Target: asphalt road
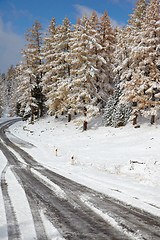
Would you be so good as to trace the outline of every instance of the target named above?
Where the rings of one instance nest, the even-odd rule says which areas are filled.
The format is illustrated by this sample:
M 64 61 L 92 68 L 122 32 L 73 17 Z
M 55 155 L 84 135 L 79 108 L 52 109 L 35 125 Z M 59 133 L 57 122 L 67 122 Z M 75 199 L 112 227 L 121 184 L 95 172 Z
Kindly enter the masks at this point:
M 56 173 L 47 168 L 38 162 L 30 155 L 21 148 L 21 144 L 17 145 L 8 138 L 5 133 L 7 128 L 18 120 L 9 120 L 0 124 L 0 148 L 7 160 L 7 164 L 1 174 L 1 190 L 3 198 L 6 215 L 6 219 L 8 228 L 8 240 L 21 240 L 22 238 L 21 230 L 16 215 L 16 209 L 11 200 L 8 189 L 8 183 L 5 176 L 8 168 L 11 169 L 21 187 L 23 188 L 31 211 L 37 240 L 51 240 L 47 235 L 41 213 L 42 211 L 53 226 L 57 228 L 61 235 L 67 240 L 126 240 L 130 239 L 141 240 L 160 240 L 160 218 L 157 217 L 121 202 L 106 195 L 102 194 L 84 186 L 79 184 Z M 18 154 L 20 158 L 15 157 Z

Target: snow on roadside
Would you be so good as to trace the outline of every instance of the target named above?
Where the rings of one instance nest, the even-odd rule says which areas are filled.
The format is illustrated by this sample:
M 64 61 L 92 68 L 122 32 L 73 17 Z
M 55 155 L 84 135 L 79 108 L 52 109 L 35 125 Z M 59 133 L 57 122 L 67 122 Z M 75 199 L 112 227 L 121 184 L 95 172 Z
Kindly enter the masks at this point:
M 135 128 L 130 124 L 124 127 L 119 128 L 115 128 L 92 125 L 87 131 L 83 132 L 81 128 L 75 126 L 72 122 L 68 123 L 63 119 L 56 120 L 52 117 L 47 117 L 38 121 L 33 125 L 23 122 L 18 122 L 9 128 L 12 134 L 12 141 L 16 141 L 16 137 L 21 138 L 25 141 L 32 143 L 35 147 L 30 148 L 24 147 L 25 151 L 34 156 L 36 160 L 55 171 L 80 183 L 121 200 L 157 215 L 160 216 L 160 153 L 159 148 L 160 142 L 159 125 L 150 126 L 149 124 L 142 124 L 140 128 Z M 56 157 L 56 148 L 58 155 Z
M 33 173 L 36 178 L 38 178 L 38 180 L 44 184 L 54 192 L 56 193 L 54 194 L 58 195 L 56 196 L 62 199 L 67 199 L 67 197 L 64 191 L 56 184 L 51 181 L 46 177 L 41 174 L 37 171 L 31 168 L 31 172 Z
M 45 216 L 43 212 L 41 212 L 41 217 L 43 221 L 46 232 L 49 237 L 49 239 L 54 240 L 65 240 L 61 235 L 58 230 L 54 227 L 50 221 L 48 221 L 48 220 Z
M 85 196 L 81 196 L 81 200 L 94 212 L 100 216 L 108 223 L 113 226 L 113 227 L 121 232 L 123 232 L 125 234 L 130 238 L 128 239 L 134 240 L 132 239 L 137 240 L 142 240 L 144 239 L 141 234 L 140 235 L 138 229 L 135 233 L 129 232 L 127 228 L 126 229 L 124 224 L 123 223 L 123 227 L 117 222 L 115 218 L 112 217 L 110 213 L 105 213 L 99 209 L 95 207 L 91 202 L 90 204 L 88 197 L 84 195 Z
M 6 240 L 8 239 L 7 230 L 6 216 L 5 213 L 4 204 L 3 200 L 2 191 L 0 191 L 0 239 L 2 240 Z M 2 172 L 5 167 L 7 163 L 6 159 L 0 150 L 0 162 L 1 160 L 0 169 L 0 173 L 2 173 Z
M 35 232 L 33 220 L 30 208 L 24 191 L 22 187 L 18 184 L 17 180 L 12 172 L 10 168 L 9 168 L 6 173 L 6 180 L 8 185 L 8 189 L 9 195 L 11 199 L 17 218 L 19 225 L 20 231 L 22 235 L 22 239 L 25 240 L 32 239 L 36 239 L 36 234 Z

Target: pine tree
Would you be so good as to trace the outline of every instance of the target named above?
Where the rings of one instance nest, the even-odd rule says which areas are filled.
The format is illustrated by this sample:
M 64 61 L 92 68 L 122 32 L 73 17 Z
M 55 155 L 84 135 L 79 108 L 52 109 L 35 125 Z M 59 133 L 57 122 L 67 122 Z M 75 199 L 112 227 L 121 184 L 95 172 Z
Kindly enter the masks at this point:
M 53 17 L 47 30 L 47 33 L 45 34 L 43 44 L 41 53 L 42 57 L 43 60 L 44 58 L 44 64 L 41 66 L 44 73 L 42 80 L 41 86 L 43 87 L 43 91 L 46 96 L 52 89 L 52 85 L 54 81 L 56 75 L 56 71 L 54 69 L 54 62 L 56 58 L 55 53 L 55 48 L 52 46 L 55 41 L 55 37 L 57 30 L 56 25 L 55 18 Z
M 84 15 L 80 22 L 80 24 L 76 24 L 73 31 L 70 46 L 71 50 L 68 61 L 72 62 L 71 77 L 72 79 L 69 85 L 70 91 L 69 97 L 68 99 L 71 111 L 79 113 L 83 115 L 83 117 L 81 117 L 76 121 L 83 122 L 84 130 L 86 130 L 88 121 L 90 121 L 94 115 L 95 115 L 99 112 L 99 108 L 96 103 L 101 99 L 97 92 L 96 84 L 96 80 L 98 76 L 99 71 L 96 65 L 97 57 L 96 50 L 99 46 L 97 42 L 95 37 L 96 33 L 95 29 L 92 29 L 89 19 Z M 91 34 L 92 31 L 92 36 Z
M 15 68 L 15 78 L 14 85 L 12 87 L 12 95 L 10 101 L 10 116 L 18 116 L 23 117 L 24 114 L 22 114 L 21 109 L 21 104 L 22 103 L 23 106 L 24 99 L 21 103 L 20 103 L 21 95 L 22 95 L 21 92 L 23 85 L 20 84 L 23 82 L 24 82 L 24 71 L 23 73 L 22 68 L 23 64 L 22 63 L 18 65 Z M 25 92 L 25 89 L 24 90 Z
M 71 66 L 67 61 L 69 50 L 70 52 L 69 43 L 70 39 L 71 25 L 67 17 L 66 16 L 63 22 L 63 25 L 59 25 L 58 27 L 55 27 L 55 22 L 54 18 L 53 18 L 49 28 L 48 33 L 44 40 L 46 52 L 45 57 L 46 62 L 45 67 L 47 68 L 47 72 L 43 78 L 42 87 L 43 85 L 43 92 L 47 91 L 47 100 L 46 104 L 49 110 L 47 111 L 51 114 L 55 114 L 57 116 L 65 111 L 68 111 L 69 107 L 67 101 L 68 87 L 68 83 L 70 80 L 70 70 Z
M 10 108 L 10 102 L 11 104 L 10 100 L 12 97 L 12 96 L 14 93 L 15 77 L 15 70 L 12 64 L 11 66 L 8 70 L 6 74 L 6 78 L 5 78 L 7 90 L 6 94 L 7 96 L 7 104 Z
M 143 54 L 141 61 L 139 65 L 141 70 L 148 80 L 144 82 L 149 84 L 145 88 L 145 96 L 146 94 L 148 99 L 147 104 L 148 106 L 141 113 L 145 116 L 151 115 L 151 123 L 152 125 L 155 121 L 155 117 L 157 114 L 160 108 L 160 69 L 158 69 L 158 63 L 160 60 L 160 46 L 159 48 L 160 42 L 160 1 L 158 0 L 150 0 L 147 9 L 146 15 L 146 19 L 145 23 L 143 27 L 142 40 L 141 46 Z
M 115 56 L 114 67 L 115 82 L 125 82 L 126 78 L 129 80 L 130 80 L 131 73 L 130 72 L 130 63 L 129 59 L 130 49 L 130 41 L 131 29 L 128 27 L 124 27 L 121 29 L 117 27 L 115 30 L 116 38 L 116 43 Z
M 138 62 L 135 61 L 133 57 L 135 51 L 139 45 L 140 40 L 141 42 L 141 37 L 142 27 L 144 23 L 146 16 L 146 11 L 147 1 L 145 0 L 138 0 L 136 4 L 136 7 L 132 15 L 130 15 L 129 25 L 127 27 L 126 36 L 127 48 L 126 46 L 127 52 L 127 58 L 122 61 L 122 70 L 120 78 L 121 82 L 121 86 L 123 90 L 123 93 L 121 97 L 123 103 L 124 102 L 132 102 L 132 110 L 133 108 L 131 120 L 132 118 L 133 120 L 133 124 L 136 124 L 139 111 L 137 107 L 138 105 L 140 106 L 138 102 L 139 100 L 139 96 L 140 92 L 143 92 L 143 89 L 139 87 L 143 84 L 142 83 L 143 78 L 139 78 L 141 74 L 137 71 Z M 137 73 L 139 76 L 135 79 L 134 77 Z M 137 86 L 136 84 L 137 81 Z
M 4 74 L 0 75 L 0 80 L 1 80 L 0 84 L 1 104 L 1 109 L 0 111 L 2 115 L 2 110 L 4 110 L 4 114 L 9 113 L 8 111 L 11 106 L 11 100 L 12 96 L 14 93 L 15 77 L 15 70 L 12 64 L 11 66 L 7 71 L 6 75 Z
M 131 107 L 130 104 L 122 104 L 120 101 L 121 91 L 119 85 L 119 83 L 116 83 L 114 87 L 114 90 L 113 95 L 110 96 L 104 110 L 104 114 L 103 117 L 105 126 L 109 126 L 118 127 L 126 125 L 127 122 L 130 116 L 131 111 Z
M 130 27 L 134 33 L 135 34 L 137 33 L 137 29 L 138 31 L 142 29 L 142 26 L 146 16 L 146 14 L 147 0 L 138 0 L 136 3 L 136 4 L 133 14 L 129 15 L 130 16 L 130 20 L 128 22 Z
M 24 77 L 25 84 L 28 83 L 26 86 L 27 87 L 26 91 L 29 91 L 29 100 L 24 98 L 24 102 L 28 101 L 31 112 L 31 122 L 35 121 L 34 120 L 34 115 L 37 115 L 37 117 L 42 116 L 44 111 L 44 96 L 42 92 L 42 88 L 40 85 L 43 73 L 42 72 L 41 67 L 42 63 L 41 56 L 42 36 L 42 28 L 40 23 L 36 20 L 31 29 L 27 29 L 29 33 L 25 33 L 26 37 L 27 44 L 26 45 L 27 48 L 22 51 L 24 62 L 23 64 L 26 66 L 23 67 L 24 71 L 25 79 Z M 26 95 L 24 91 L 24 96 Z M 23 84 L 23 80 L 22 83 L 20 84 Z
M 26 60 L 26 54 L 23 60 L 19 66 L 16 69 L 17 74 L 16 75 L 16 81 L 18 86 L 14 95 L 14 98 L 17 99 L 17 104 L 15 100 L 13 107 L 11 108 L 13 109 L 12 112 L 15 113 L 16 111 L 16 105 L 19 105 L 20 107 L 18 114 L 25 120 L 26 120 L 30 117 L 31 117 L 31 121 L 33 124 L 33 118 L 34 112 L 30 112 L 35 108 L 36 110 L 37 106 L 36 100 L 33 95 L 33 91 L 34 87 L 32 86 L 32 82 L 31 75 L 32 77 L 32 72 L 28 67 Z
M 90 18 L 84 15 L 73 28 L 72 35 L 70 46 L 71 49 L 68 60 L 72 65 L 71 75 L 72 79 L 69 85 L 70 90 L 71 89 L 68 100 L 70 103 L 70 110 L 84 115 L 84 117 L 80 117 L 77 121 L 84 122 L 84 129 L 86 129 L 87 123 L 91 120 L 93 116 L 97 115 L 102 104 L 105 103 L 109 96 L 113 91 L 113 64 L 114 38 L 114 34 L 106 11 L 100 22 L 95 11 L 93 11 Z
M 102 46 L 100 51 L 99 56 L 100 59 L 104 59 L 103 61 L 99 61 L 100 66 L 99 67 L 100 71 L 99 76 L 99 82 L 100 94 L 105 101 L 107 100 L 109 96 L 113 93 L 113 81 L 114 77 L 113 68 L 114 59 L 115 43 L 115 34 L 113 29 L 111 25 L 111 22 L 108 15 L 107 11 L 105 11 L 101 18 L 100 27 L 100 42 L 101 46 Z
M 2 116 L 5 112 L 6 109 L 7 111 L 8 105 L 8 93 L 7 95 L 8 91 L 7 86 L 6 76 L 3 72 L 3 74 L 0 74 L 0 112 Z
M 135 39 L 135 43 L 130 55 L 131 60 L 132 58 L 132 63 L 130 67 L 131 77 L 130 81 L 125 81 L 123 85 L 124 89 L 122 99 L 126 101 L 133 101 L 133 109 L 132 114 L 135 121 L 140 111 L 143 116 L 148 117 L 146 116 L 151 115 L 151 123 L 154 123 L 155 119 L 155 115 L 157 115 L 159 108 L 159 99 L 160 95 L 159 93 L 160 89 L 159 84 L 160 76 L 159 70 L 157 67 L 157 63 L 159 60 L 159 44 L 160 40 L 159 29 L 159 22 L 160 18 L 159 13 L 159 0 L 150 0 L 149 4 L 147 7 L 145 21 L 141 23 L 141 28 L 136 38 Z

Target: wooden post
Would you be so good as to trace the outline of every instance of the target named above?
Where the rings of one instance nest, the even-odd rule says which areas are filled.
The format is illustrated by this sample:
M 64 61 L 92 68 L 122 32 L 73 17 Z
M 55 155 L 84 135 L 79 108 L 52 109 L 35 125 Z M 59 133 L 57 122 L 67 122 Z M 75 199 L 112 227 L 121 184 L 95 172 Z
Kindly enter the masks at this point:
M 71 160 L 71 165 L 74 165 L 74 157 L 72 155 Z

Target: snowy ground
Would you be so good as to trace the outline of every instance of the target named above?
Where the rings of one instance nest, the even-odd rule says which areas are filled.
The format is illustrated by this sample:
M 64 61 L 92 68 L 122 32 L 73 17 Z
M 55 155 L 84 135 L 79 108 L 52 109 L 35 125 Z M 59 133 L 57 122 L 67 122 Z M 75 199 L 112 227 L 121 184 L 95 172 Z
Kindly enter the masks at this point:
M 147 123 L 143 123 L 140 128 L 134 128 L 130 123 L 126 126 L 120 128 L 104 127 L 100 124 L 90 124 L 88 130 L 84 132 L 80 127 L 75 126 L 73 122 L 68 123 L 64 118 L 56 120 L 52 117 L 48 117 L 38 121 L 33 125 L 23 122 L 17 123 L 10 128 L 12 135 L 8 133 L 9 138 L 18 143 L 19 139 L 15 139 L 14 135 L 31 143 L 36 147 L 24 149 L 36 158 L 35 159 L 54 171 L 96 190 L 114 197 L 159 216 L 160 216 L 160 129 L 160 125 L 151 125 Z M 56 157 L 56 150 L 57 148 L 57 156 Z
M 151 125 L 147 123 L 143 123 L 140 128 L 135 128 L 129 123 L 127 126 L 119 128 L 103 127 L 101 123 L 97 121 L 89 125 L 89 129 L 84 132 L 81 128 L 76 126 L 73 122 L 67 123 L 66 119 L 55 119 L 52 117 L 47 117 L 38 121 L 33 125 L 26 122 L 19 122 L 10 127 L 7 135 L 12 141 L 31 154 L 35 159 L 54 171 L 98 191 L 119 199 L 129 204 L 156 215 L 160 217 L 160 125 Z M 36 239 L 33 227 L 31 214 L 27 207 L 24 191 L 20 187 L 9 167 L 5 176 L 9 185 L 9 192 L 12 197 L 12 202 L 18 208 L 17 216 L 20 220 L 20 227 L 24 233 L 23 240 Z M 7 240 L 7 233 L 4 206 L 0 203 L 0 239 Z M 47 232 L 51 239 L 58 240 L 63 239 L 54 227 L 51 232 L 50 230 Z M 0 151 L 0 172 L 2 172 L 6 165 L 6 159 Z M 3 202 L 1 193 L 0 195 L 0 202 Z M 27 143 L 25 142 L 33 143 L 34 147 Z M 46 228 L 50 229 L 49 222 Z M 28 234 L 24 234 L 27 228 Z M 47 224 L 45 218 L 43 223 Z M 4 120 L 0 118 L 0 123 Z M 21 196 L 18 200 L 17 195 Z M 20 139 L 24 139 L 23 143 Z

